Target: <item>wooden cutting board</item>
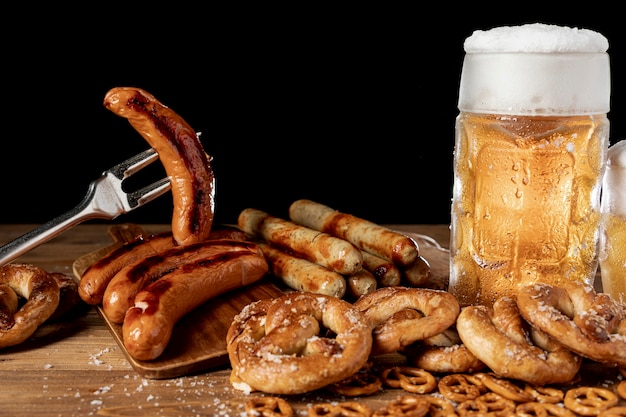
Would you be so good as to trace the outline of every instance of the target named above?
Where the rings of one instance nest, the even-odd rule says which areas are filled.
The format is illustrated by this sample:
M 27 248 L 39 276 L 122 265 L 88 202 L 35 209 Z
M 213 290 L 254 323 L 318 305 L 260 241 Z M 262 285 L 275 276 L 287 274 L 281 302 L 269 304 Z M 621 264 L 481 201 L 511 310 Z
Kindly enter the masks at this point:
M 245 305 L 257 300 L 280 296 L 283 292 L 265 277 L 254 284 L 222 295 L 201 306 L 185 316 L 176 325 L 166 350 L 157 359 L 150 361 L 143 361 L 133 358 L 124 346 L 121 325 L 108 320 L 101 306 L 97 306 L 98 312 L 110 330 L 120 348 L 135 371 L 145 378 L 156 379 L 174 378 L 221 366 L 228 365 L 229 361 L 226 346 L 226 335 L 234 316 L 240 312 Z M 73 265 L 74 274 L 79 279 L 90 264 L 126 242 L 146 233 L 140 227 L 128 224 L 111 226 L 109 233 L 114 241 L 111 245 L 76 259 Z
M 101 305 L 97 306 L 98 312 L 110 330 L 121 350 L 135 371 L 143 377 L 151 379 L 160 379 L 173 378 L 230 364 L 226 347 L 226 335 L 234 317 L 247 305 L 256 300 L 278 297 L 284 292 L 268 278 L 264 277 L 255 284 L 224 294 L 201 306 L 185 316 L 176 325 L 167 348 L 161 356 L 151 361 L 137 360 L 130 355 L 123 343 L 122 326 L 108 320 Z M 447 288 L 449 277 L 449 252 L 428 236 L 413 233 L 401 232 L 407 234 L 417 242 L 420 248 L 420 255 L 426 259 L 430 267 L 430 279 L 424 286 L 428 288 L 443 289 Z M 112 225 L 108 231 L 113 241 L 111 245 L 85 255 L 75 260 L 73 264 L 73 271 L 78 280 L 90 265 L 124 243 L 133 240 L 139 236 L 148 234 L 140 227 L 133 224 Z

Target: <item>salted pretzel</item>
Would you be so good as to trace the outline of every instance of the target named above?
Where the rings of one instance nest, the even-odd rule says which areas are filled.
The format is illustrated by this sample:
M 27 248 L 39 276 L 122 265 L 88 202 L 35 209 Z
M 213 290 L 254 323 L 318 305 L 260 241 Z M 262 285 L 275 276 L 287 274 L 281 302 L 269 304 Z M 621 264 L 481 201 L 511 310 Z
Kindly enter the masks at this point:
M 454 373 L 473 372 L 484 369 L 487 366 L 475 356 L 463 343 L 460 339 L 456 328 L 453 326 L 444 331 L 407 347 L 403 352 L 412 364 L 427 371 L 441 373 Z
M 227 349 L 232 368 L 231 381 L 241 381 L 254 390 L 277 394 L 292 394 L 308 392 L 345 379 L 358 371 L 367 363 L 372 345 L 371 330 L 361 312 L 348 302 L 335 297 L 305 292 L 291 292 L 276 298 L 256 301 L 244 307 L 234 319 L 227 333 Z M 238 382 L 234 387 L 241 387 Z
M 591 286 L 580 283 L 572 283 L 562 287 L 541 283 L 524 286 L 518 293 L 517 302 L 521 314 L 531 325 L 551 336 L 568 349 L 584 357 L 607 365 L 625 367 L 626 363 L 626 306 L 619 303 L 606 293 L 597 293 Z
M 373 335 L 372 355 L 396 352 L 415 342 L 435 335 L 450 327 L 455 321 L 461 308 L 455 296 L 446 291 L 430 289 L 394 286 L 395 287 L 382 287 L 371 293 L 364 295 L 354 302 L 354 306 L 362 312 L 371 327 Z
M 570 382 L 580 369 L 582 358 L 539 332 L 532 329 L 520 314 L 515 300 L 510 297 L 503 297 L 495 301 L 493 308 L 482 305 L 474 305 L 463 308 L 456 322 L 457 330 L 462 341 L 470 351 L 498 375 L 523 381 L 536 385 Z
M 33 265 L 27 264 L 17 264 L 13 263 L 0 267 L 0 285 L 6 285 L 20 297 L 26 299 L 25 303 L 14 312 L 12 323 L 6 328 L 0 328 L 0 348 L 20 344 L 34 333 L 41 324 L 51 317 L 59 304 L 60 292 L 58 282 L 44 270 Z

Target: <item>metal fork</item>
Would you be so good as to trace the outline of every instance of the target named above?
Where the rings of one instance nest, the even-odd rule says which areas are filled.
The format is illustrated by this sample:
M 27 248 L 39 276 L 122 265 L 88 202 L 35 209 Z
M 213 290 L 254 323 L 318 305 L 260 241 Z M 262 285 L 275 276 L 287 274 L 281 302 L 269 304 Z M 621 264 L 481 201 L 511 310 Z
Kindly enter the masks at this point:
M 49 221 L 8 243 L 0 248 L 0 266 L 5 264 L 78 224 L 89 219 L 114 219 L 120 215 L 129 212 L 150 202 L 169 191 L 171 188 L 170 177 L 164 178 L 133 192 L 127 193 L 122 188 L 123 182 L 135 173 L 159 159 L 155 149 L 149 149 L 136 155 L 121 163 L 103 172 L 100 177 L 90 183 L 88 191 L 81 203 L 71 210 Z

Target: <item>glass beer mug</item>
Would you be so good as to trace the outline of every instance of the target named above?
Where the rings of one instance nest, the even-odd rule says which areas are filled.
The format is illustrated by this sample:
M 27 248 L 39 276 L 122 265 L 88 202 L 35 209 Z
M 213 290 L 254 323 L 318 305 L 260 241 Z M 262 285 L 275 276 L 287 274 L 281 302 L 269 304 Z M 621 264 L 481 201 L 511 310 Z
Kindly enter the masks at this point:
M 480 304 L 491 306 L 501 296 L 514 296 L 519 287 L 536 282 L 545 282 L 556 285 L 570 280 L 593 283 L 597 269 L 600 216 L 600 192 L 609 141 L 610 74 L 607 38 L 594 31 L 541 24 L 529 24 L 474 32 L 464 43 L 465 54 L 461 76 L 455 138 L 453 194 L 451 212 L 450 273 L 449 291 L 457 297 L 461 305 Z

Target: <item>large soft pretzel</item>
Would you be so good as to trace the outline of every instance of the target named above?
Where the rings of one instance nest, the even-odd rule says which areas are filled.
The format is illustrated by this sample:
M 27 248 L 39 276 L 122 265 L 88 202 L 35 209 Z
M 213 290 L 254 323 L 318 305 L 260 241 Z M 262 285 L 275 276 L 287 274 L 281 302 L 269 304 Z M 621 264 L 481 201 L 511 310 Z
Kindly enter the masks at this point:
M 529 327 L 520 314 L 515 299 L 508 297 L 503 297 L 495 301 L 493 308 L 482 305 L 465 306 L 458 316 L 456 326 L 459 336 L 466 347 L 495 373 L 504 377 L 516 379 L 537 385 L 570 382 L 579 370 L 583 359 L 547 337 L 538 338 L 541 334 L 537 331 L 533 340 Z
M 0 348 L 20 344 L 32 335 L 42 323 L 52 316 L 59 304 L 60 294 L 59 286 L 56 280 L 43 269 L 29 264 L 8 264 L 0 267 L 0 285 L 6 285 L 18 295 L 27 300 L 20 308 L 16 310 L 11 324 L 5 328 L 0 328 Z
M 451 294 L 445 291 L 431 289 L 393 286 L 395 287 L 382 287 L 371 293 L 364 295 L 354 302 L 354 306 L 362 312 L 370 325 L 373 333 L 373 340 L 372 355 L 396 352 L 416 341 L 425 339 L 440 333 L 453 325 L 460 311 L 460 307 L 456 298 Z
M 349 303 L 336 297 L 305 292 L 293 292 L 274 299 L 256 301 L 246 306 L 234 319 L 227 334 L 227 348 L 232 368 L 231 380 L 235 388 L 242 388 L 238 383 L 245 383 L 249 389 L 278 394 L 295 394 L 308 392 L 345 379 L 360 370 L 367 362 L 372 344 L 371 330 L 361 313 Z
M 609 365 L 622 367 L 626 366 L 626 306 L 617 302 L 606 293 L 598 293 L 589 285 L 573 283 L 560 287 L 542 283 L 538 283 L 521 288 L 518 294 L 517 303 L 521 313 L 530 324 L 558 340 L 562 345 L 584 357 Z

